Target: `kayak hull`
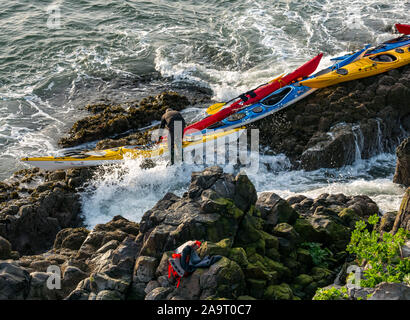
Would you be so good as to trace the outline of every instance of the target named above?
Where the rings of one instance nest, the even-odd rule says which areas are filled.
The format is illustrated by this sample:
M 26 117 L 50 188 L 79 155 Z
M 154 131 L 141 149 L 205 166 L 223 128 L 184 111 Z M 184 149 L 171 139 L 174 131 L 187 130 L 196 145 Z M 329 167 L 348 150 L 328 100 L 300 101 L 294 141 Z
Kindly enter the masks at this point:
M 318 76 L 307 80 L 301 81 L 301 84 L 313 88 L 322 88 L 344 82 L 363 78 L 372 76 L 389 71 L 390 70 L 395 69 L 410 63 L 410 45 L 396 49 L 369 56 L 358 60 L 344 67 L 323 75 Z M 374 60 L 383 55 L 393 56 L 396 60 L 387 62 L 378 61 Z
M 217 130 L 228 130 L 247 125 L 266 117 L 287 107 L 301 100 L 316 91 L 318 89 L 314 89 L 296 84 L 294 85 L 290 85 L 283 88 L 270 95 L 259 102 L 250 106 L 245 107 L 244 109 L 237 112 L 231 117 L 226 118 L 220 122 L 218 126 L 206 129 L 201 132 L 203 134 L 209 134 Z M 284 94 L 282 93 L 287 92 L 285 96 L 278 102 L 272 105 L 268 105 L 266 101 L 268 101 L 276 95 Z M 241 118 L 242 119 L 234 120 L 237 118 Z
M 80 151 L 75 155 L 58 157 L 48 156 L 42 157 L 22 158 L 21 161 L 27 164 L 44 170 L 51 171 L 63 169 L 86 167 L 91 167 L 110 164 L 117 164 L 122 163 L 127 159 L 155 159 L 168 154 L 168 147 L 165 142 L 155 148 L 147 150 L 132 146 L 127 146 L 103 150 L 93 151 Z M 183 141 L 183 149 L 184 153 L 200 148 L 210 143 L 214 143 L 215 140 L 225 138 L 232 138 L 238 139 L 243 132 L 243 127 L 231 130 L 214 132 L 211 134 L 192 137 L 187 141 Z
M 224 119 L 215 125 L 201 131 L 201 134 L 208 134 L 216 130 L 229 130 L 241 126 L 247 125 L 268 116 L 285 108 L 303 99 L 318 89 L 301 85 L 301 82 L 297 82 L 284 87 L 272 93 L 255 104 L 243 108 L 242 110 L 238 111 L 231 116 Z M 312 79 L 317 75 L 330 73 L 333 69 L 342 67 L 354 61 L 364 53 L 366 48 L 329 67 L 320 71 L 314 75 L 311 76 L 307 79 Z M 278 100 L 274 103 L 271 103 L 272 99 Z

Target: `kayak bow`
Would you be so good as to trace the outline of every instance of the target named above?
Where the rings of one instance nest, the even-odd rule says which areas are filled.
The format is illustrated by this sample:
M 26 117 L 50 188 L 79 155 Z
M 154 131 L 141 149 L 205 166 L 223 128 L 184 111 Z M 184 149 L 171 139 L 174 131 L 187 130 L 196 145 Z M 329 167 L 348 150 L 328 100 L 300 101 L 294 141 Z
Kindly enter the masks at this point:
M 408 35 L 410 34 L 410 25 L 402 24 L 396 24 L 395 26 L 398 32 L 403 34 Z
M 352 80 L 363 78 L 379 74 L 405 65 L 410 63 L 410 45 L 385 52 L 384 52 L 365 57 L 347 65 L 347 66 L 338 69 L 326 74 L 320 75 L 311 79 L 301 81 L 301 84 L 313 88 L 321 88 Z
M 293 72 L 283 77 L 279 78 L 252 91 L 246 93 L 237 98 L 228 106 L 216 113 L 188 126 L 185 129 L 184 134 L 189 134 L 206 128 L 217 122 L 222 120 L 234 113 L 238 110 L 259 101 L 268 95 L 282 87 L 298 79 L 307 77 L 315 71 L 319 64 L 323 55 L 322 53 L 317 56 L 297 69 Z

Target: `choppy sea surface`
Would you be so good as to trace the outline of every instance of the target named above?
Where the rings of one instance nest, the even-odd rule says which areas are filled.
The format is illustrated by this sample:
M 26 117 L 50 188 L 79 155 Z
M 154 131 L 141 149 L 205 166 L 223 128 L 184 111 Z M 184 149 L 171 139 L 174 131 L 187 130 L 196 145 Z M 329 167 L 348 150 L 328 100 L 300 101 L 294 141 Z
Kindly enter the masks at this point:
M 58 151 L 57 140 L 68 131 L 74 122 L 86 114 L 81 107 L 89 103 L 104 100 L 121 102 L 146 96 L 164 88 L 198 87 L 212 90 L 214 101 L 223 101 L 300 65 L 320 52 L 326 54 L 321 66 L 329 65 L 331 57 L 355 50 L 368 43 L 375 44 L 393 37 L 393 23 L 408 23 L 409 1 L 331 0 L 284 1 L 254 0 L 212 0 L 208 1 L 186 0 L 121 1 L 83 0 L 17 0 L 12 2 L 0 1 L 0 179 L 8 178 L 13 171 L 24 167 L 18 160 L 21 156 L 49 154 Z M 397 210 L 403 189 L 391 183 L 396 156 L 389 154 L 382 154 L 369 160 L 358 160 L 354 165 L 336 170 L 320 170 L 312 172 L 290 171 L 283 155 L 263 156 L 270 169 L 262 165 L 259 173 L 251 177 L 259 192 L 273 190 L 285 197 L 298 193 L 315 196 L 323 192 L 354 194 L 369 194 L 383 210 Z M 90 225 L 108 221 L 114 214 L 122 214 L 135 221 L 167 191 L 182 192 L 189 182 L 189 173 L 201 168 L 187 165 L 171 169 L 160 166 L 152 169 L 153 181 L 146 181 L 146 173 L 130 161 L 121 169 L 127 172 L 120 181 L 115 181 L 115 173 L 111 171 L 95 178 L 93 190 L 84 195 L 84 213 Z M 199 116 L 204 112 L 193 109 Z

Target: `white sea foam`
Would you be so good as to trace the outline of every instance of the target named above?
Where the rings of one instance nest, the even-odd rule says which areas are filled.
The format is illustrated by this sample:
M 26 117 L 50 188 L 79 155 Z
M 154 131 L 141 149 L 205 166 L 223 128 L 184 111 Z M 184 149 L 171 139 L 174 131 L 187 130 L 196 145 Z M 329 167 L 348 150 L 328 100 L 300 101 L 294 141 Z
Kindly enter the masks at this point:
M 104 168 L 97 174 L 90 187 L 82 196 L 83 202 L 83 211 L 87 225 L 91 227 L 98 223 L 108 222 L 114 216 L 119 214 L 134 221 L 139 221 L 145 212 L 151 208 L 168 192 L 172 192 L 180 196 L 186 191 L 189 185 L 191 173 L 195 171 L 200 171 L 204 169 L 205 165 L 185 164 L 167 167 L 165 161 L 159 162 L 156 167 L 149 169 L 140 169 L 141 160 L 127 160 L 124 164 Z M 373 178 L 373 170 L 386 170 L 386 166 L 394 160 L 394 155 L 383 154 L 367 160 L 361 160 L 352 165 L 337 169 L 322 169 L 310 172 L 302 171 L 289 171 L 290 164 L 285 155 L 266 156 L 259 156 L 259 171 L 248 170 L 248 175 L 258 192 L 272 191 L 285 198 L 298 194 L 302 194 L 314 198 L 323 193 L 343 193 L 347 195 L 367 195 L 375 201 L 383 212 L 398 210 L 404 189 L 392 183 L 390 173 L 388 178 Z M 226 173 L 238 173 L 238 169 L 231 165 L 221 165 Z

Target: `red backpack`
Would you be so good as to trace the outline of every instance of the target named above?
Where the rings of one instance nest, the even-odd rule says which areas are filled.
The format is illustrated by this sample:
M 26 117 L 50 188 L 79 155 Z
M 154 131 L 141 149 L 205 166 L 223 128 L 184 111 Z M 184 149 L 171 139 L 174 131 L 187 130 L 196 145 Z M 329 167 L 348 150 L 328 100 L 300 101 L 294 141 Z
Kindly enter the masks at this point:
M 168 259 L 168 278 L 171 278 L 171 276 L 174 276 L 177 281 L 177 288 L 179 288 L 180 282 L 182 277 L 189 275 L 189 273 L 184 270 L 181 265 L 182 251 L 185 247 L 189 245 L 193 247 L 196 251 L 201 245 L 201 241 L 188 241 L 176 249 L 174 253 L 172 254 L 171 258 Z M 186 258 L 189 259 L 189 257 Z

